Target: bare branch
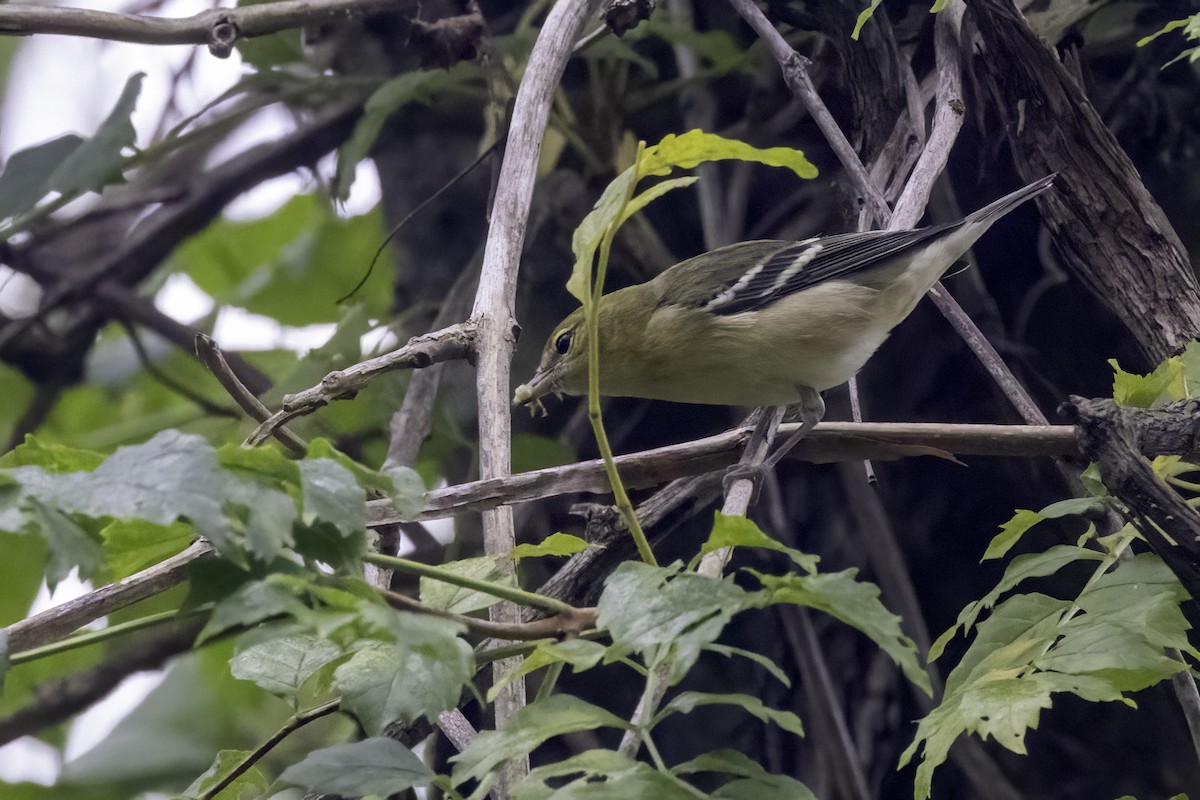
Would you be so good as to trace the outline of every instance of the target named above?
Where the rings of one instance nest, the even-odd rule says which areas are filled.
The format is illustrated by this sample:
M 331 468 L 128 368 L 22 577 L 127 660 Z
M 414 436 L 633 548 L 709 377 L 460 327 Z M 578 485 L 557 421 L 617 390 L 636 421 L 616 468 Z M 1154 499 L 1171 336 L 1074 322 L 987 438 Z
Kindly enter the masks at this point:
M 314 23 L 340 21 L 349 17 L 407 10 L 418 5 L 412 0 L 281 0 L 270 4 L 208 10 L 189 17 L 169 18 L 61 7 L 8 5 L 0 6 L 0 35 L 54 34 L 156 45 L 207 45 L 215 56 L 225 58 L 239 39 L 257 37 Z
M 473 359 L 476 331 L 475 323 L 467 322 L 450 326 L 444 329 L 410 339 L 405 346 L 384 355 L 363 361 L 345 369 L 331 372 L 316 386 L 284 397 L 281 409 L 260 424 L 247 440 L 249 445 L 259 445 L 272 435 L 277 428 L 291 420 L 311 413 L 335 400 L 351 399 L 377 375 L 401 369 L 417 369 L 453 359 Z
M 1078 457 L 1072 427 L 1063 425 L 1043 426 L 966 424 L 822 422 L 796 446 L 789 456 L 815 464 L 869 459 L 888 460 L 919 455 L 952 456 Z M 579 492 L 607 494 L 610 490 L 600 459 L 435 489 L 426 494 L 424 507 L 416 519 L 426 520 Z M 617 457 L 616 462 L 626 486 L 631 489 L 658 486 L 676 478 L 718 471 L 736 463 L 751 434 L 749 428 L 738 428 L 702 439 Z M 369 525 L 376 526 L 406 521 L 393 511 L 387 501 L 368 502 Z M 1191 450 L 1191 442 L 1144 441 L 1146 455 L 1179 452 L 1181 446 Z M 799 428 L 798 422 L 780 425 L 779 435 L 788 436 Z
M 534 46 L 515 100 L 510 129 L 498 180 L 472 319 L 478 324 L 479 473 L 484 480 L 508 476 L 510 465 L 511 410 L 508 401 L 511 361 L 517 329 L 513 313 L 518 265 L 523 245 L 540 151 L 552 99 L 576 42 L 586 22 L 596 16 L 601 0 L 563 0 L 552 7 Z M 510 508 L 500 508 L 483 513 L 485 551 L 492 555 L 508 552 L 516 545 Z M 495 700 L 496 723 L 501 729 L 524 704 L 524 680 L 511 681 Z M 527 770 L 527 759 L 518 759 L 511 763 L 494 793 L 501 798 L 507 797 L 507 786 Z M 517 607 L 503 602 L 491 608 L 493 622 L 515 622 L 520 619 Z M 514 660 L 506 659 L 493 664 L 493 675 L 498 679 L 515 666 Z M 516 572 L 510 561 L 501 568 Z

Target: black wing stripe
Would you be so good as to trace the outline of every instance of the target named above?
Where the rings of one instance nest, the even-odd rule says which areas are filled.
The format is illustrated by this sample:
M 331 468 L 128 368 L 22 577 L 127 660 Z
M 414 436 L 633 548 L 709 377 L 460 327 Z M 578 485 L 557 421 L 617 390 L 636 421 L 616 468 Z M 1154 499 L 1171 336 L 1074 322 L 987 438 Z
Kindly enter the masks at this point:
M 946 231 L 950 226 L 934 226 L 915 230 L 862 232 L 841 234 L 803 241 L 782 249 L 729 284 L 703 307 L 717 314 L 726 315 L 762 308 L 785 296 L 824 282 L 848 276 L 878 266 L 917 244 Z

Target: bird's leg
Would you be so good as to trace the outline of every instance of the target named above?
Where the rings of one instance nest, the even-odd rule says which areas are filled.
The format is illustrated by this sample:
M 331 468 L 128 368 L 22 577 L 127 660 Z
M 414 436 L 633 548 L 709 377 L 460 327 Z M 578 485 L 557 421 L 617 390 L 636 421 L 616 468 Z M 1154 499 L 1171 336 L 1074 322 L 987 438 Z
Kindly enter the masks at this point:
M 770 440 L 778 423 L 782 418 L 782 409 L 774 409 L 763 407 L 755 410 L 751 418 L 755 420 L 754 429 L 747 443 L 740 463 L 730 468 L 723 478 L 723 490 L 728 495 L 734 483 L 740 480 L 749 480 L 753 486 L 749 502 L 753 504 L 757 499 L 764 473 L 762 459 L 770 447 Z
M 823 417 L 825 412 L 825 404 L 819 393 L 810 387 L 800 387 L 800 400 L 798 404 L 803 426 L 793 433 L 777 450 L 764 460 L 763 465 L 764 470 L 772 468 L 812 430 L 820 421 Z
M 723 478 L 723 486 L 727 492 L 733 482 L 744 479 L 752 481 L 754 486 L 750 503 L 756 502 L 765 473 L 771 469 L 805 436 L 810 432 L 823 417 L 825 410 L 825 404 L 819 393 L 810 387 L 800 386 L 799 391 L 800 398 L 797 404 L 801 416 L 802 426 L 773 453 L 760 463 L 740 463 L 729 470 Z M 750 441 L 754 442 L 765 436 L 767 432 L 759 429 L 771 422 L 773 414 L 762 413 L 758 420 Z

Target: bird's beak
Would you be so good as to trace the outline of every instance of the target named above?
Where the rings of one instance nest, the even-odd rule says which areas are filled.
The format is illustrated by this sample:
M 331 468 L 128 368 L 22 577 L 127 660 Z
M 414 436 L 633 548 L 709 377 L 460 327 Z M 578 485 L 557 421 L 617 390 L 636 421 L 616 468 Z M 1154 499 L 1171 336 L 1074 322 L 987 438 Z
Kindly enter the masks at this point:
M 554 379 L 553 370 L 547 370 L 539 369 L 530 381 L 517 387 L 513 399 L 513 405 L 525 405 L 529 407 L 531 414 L 539 414 L 545 416 L 547 412 L 541 402 L 542 397 L 556 391 L 553 385 Z

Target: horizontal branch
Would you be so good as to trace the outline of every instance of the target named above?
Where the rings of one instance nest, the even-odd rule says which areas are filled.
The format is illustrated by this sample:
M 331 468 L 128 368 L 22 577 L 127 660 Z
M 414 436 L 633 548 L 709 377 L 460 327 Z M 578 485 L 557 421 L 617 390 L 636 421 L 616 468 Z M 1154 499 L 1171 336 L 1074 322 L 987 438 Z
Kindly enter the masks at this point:
M 822 422 L 792 452 L 790 457 L 814 463 L 865 460 L 892 460 L 907 456 L 932 455 L 950 458 L 961 456 L 1059 457 L 1078 455 L 1072 426 Z M 603 494 L 611 491 L 599 459 L 436 489 L 425 494 L 425 506 L 415 519 L 426 520 L 576 492 Z M 738 460 L 750 434 L 749 428 L 731 430 L 703 439 L 617 457 L 616 462 L 625 485 L 631 489 L 658 486 L 676 478 L 716 471 L 732 465 Z M 369 524 L 376 526 L 404 521 L 385 500 L 368 503 Z M 798 422 L 780 426 L 780 437 L 798 428 Z
M 343 20 L 351 16 L 402 11 L 417 5 L 411 0 L 281 0 L 267 4 L 207 10 L 189 17 L 171 18 L 47 6 L 0 5 L 0 35 L 54 34 L 156 45 L 207 45 L 212 53 L 219 57 L 228 57 L 236 40 L 261 36 L 314 23 Z
M 342 370 L 337 370 L 326 375 L 319 384 L 303 391 L 285 396 L 280 410 L 260 424 L 248 438 L 246 443 L 256 446 L 264 442 L 281 426 L 291 420 L 311 413 L 335 400 L 351 399 L 368 384 L 371 379 L 381 374 L 401 369 L 416 369 L 451 360 L 474 358 L 476 330 L 472 322 L 464 322 L 410 339 L 405 346 L 381 356 L 363 361 Z

